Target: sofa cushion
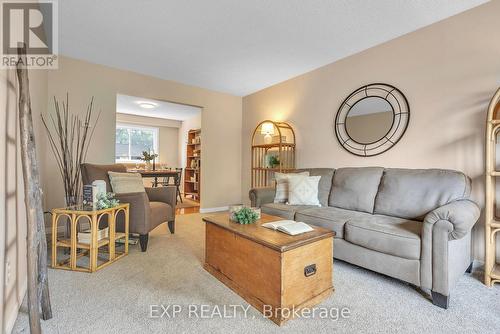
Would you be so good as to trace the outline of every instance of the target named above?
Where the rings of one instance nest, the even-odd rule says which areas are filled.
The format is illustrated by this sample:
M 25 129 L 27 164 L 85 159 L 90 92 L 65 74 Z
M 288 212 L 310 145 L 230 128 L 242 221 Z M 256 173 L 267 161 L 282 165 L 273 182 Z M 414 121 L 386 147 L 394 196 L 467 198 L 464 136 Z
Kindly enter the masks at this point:
M 319 183 L 321 176 L 308 176 L 306 177 L 293 177 L 288 179 L 289 187 L 289 192 L 288 205 L 308 205 L 321 206 L 318 197 L 318 189 Z
M 277 216 L 286 219 L 295 220 L 295 214 L 298 210 L 305 209 L 313 207 L 314 206 L 300 205 L 288 205 L 280 203 L 266 203 L 268 204 L 263 204 L 261 208 L 261 212 L 267 214 Z
M 344 239 L 352 243 L 369 249 L 388 254 L 408 259 L 420 259 L 421 243 L 420 237 L 422 222 L 415 221 L 393 217 L 378 215 L 371 215 L 348 221 L 345 225 Z
M 275 193 L 274 203 L 287 203 L 289 195 L 289 179 L 295 177 L 302 177 L 309 176 L 309 172 L 301 172 L 299 173 L 275 173 L 274 177 L 276 182 Z
M 345 223 L 351 220 L 361 219 L 365 216 L 371 217 L 370 214 L 354 211 L 331 207 L 315 207 L 311 208 L 298 210 L 294 219 L 305 223 L 322 227 L 332 230 L 336 232 L 336 238 L 344 238 L 344 227 Z
M 322 207 L 327 207 L 332 185 L 332 181 L 335 170 L 331 168 L 312 168 L 308 169 L 301 169 L 297 171 L 301 172 L 308 171 L 310 176 L 321 176 L 321 178 L 318 187 L 318 199 Z
M 429 212 L 452 201 L 468 198 L 470 194 L 471 182 L 469 178 L 461 172 L 450 170 L 428 169 L 424 170 L 416 169 L 385 169 L 381 182 L 379 191 L 376 198 L 374 213 L 416 220 L 423 220 L 424 216 Z
M 328 205 L 349 210 L 353 210 L 373 213 L 374 204 L 383 171 L 382 167 L 362 167 L 360 168 L 340 168 L 336 170 L 333 180 L 332 189 Z

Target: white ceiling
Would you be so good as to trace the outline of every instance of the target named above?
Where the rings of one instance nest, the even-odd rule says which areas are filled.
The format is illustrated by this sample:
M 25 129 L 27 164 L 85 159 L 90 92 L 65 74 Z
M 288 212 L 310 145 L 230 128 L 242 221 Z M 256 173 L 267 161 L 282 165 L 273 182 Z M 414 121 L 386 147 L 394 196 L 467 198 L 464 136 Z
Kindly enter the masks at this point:
M 486 2 L 487 0 L 247 0 L 106 0 L 59 0 L 60 23 L 59 27 L 61 54 L 79 59 L 233 94 L 243 96 L 353 54 L 456 14 Z
M 183 121 L 192 117 L 201 112 L 202 108 L 157 100 L 118 94 L 117 97 L 116 113 L 135 115 L 158 118 L 173 120 Z M 153 109 L 145 109 L 139 106 L 140 102 L 152 103 L 158 106 Z

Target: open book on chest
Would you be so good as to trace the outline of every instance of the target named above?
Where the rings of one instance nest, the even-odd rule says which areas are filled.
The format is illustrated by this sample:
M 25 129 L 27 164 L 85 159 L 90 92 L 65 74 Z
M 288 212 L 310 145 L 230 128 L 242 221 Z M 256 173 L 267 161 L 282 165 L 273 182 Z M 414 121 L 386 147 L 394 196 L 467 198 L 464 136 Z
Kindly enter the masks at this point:
M 314 230 L 312 227 L 302 222 L 298 222 L 291 220 L 281 220 L 279 221 L 271 222 L 262 224 L 263 227 L 275 230 L 291 235 L 296 235 L 312 231 Z

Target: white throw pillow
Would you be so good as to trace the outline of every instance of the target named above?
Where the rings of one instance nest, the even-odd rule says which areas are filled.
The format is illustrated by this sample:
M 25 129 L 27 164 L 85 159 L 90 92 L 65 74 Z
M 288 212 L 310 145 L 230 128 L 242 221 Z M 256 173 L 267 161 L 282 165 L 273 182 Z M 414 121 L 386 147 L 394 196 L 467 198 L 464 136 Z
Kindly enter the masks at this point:
M 286 203 L 288 199 L 288 195 L 289 191 L 288 182 L 289 178 L 294 177 L 305 177 L 309 176 L 309 172 L 307 170 L 306 172 L 294 173 L 275 173 L 276 189 L 275 197 L 274 199 L 274 203 Z
M 318 197 L 318 187 L 321 176 L 306 176 L 308 177 L 293 178 L 289 178 L 288 182 L 289 186 L 288 203 L 290 205 L 310 205 L 321 206 Z
M 119 194 L 126 193 L 145 192 L 143 181 L 141 175 L 138 173 L 128 173 L 108 172 L 109 177 L 111 186 L 114 193 Z

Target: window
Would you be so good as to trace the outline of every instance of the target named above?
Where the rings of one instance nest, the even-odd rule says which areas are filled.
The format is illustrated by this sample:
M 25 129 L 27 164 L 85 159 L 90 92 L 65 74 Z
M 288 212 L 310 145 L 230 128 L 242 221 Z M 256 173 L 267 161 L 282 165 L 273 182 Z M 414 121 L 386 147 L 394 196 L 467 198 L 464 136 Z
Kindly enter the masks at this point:
M 117 124 L 116 129 L 115 152 L 115 158 L 116 162 L 139 162 L 143 151 L 158 153 L 158 128 L 124 124 Z

